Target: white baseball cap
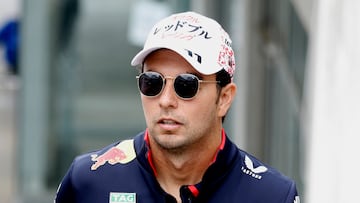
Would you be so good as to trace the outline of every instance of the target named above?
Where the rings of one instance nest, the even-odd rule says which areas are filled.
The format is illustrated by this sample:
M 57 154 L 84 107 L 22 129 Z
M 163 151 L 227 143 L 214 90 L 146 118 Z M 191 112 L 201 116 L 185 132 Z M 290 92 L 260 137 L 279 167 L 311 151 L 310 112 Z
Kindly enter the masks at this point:
M 186 60 L 199 72 L 205 75 L 213 74 L 223 69 L 226 70 L 232 78 L 235 70 L 235 60 L 234 53 L 231 47 L 231 40 L 226 32 L 219 23 L 214 20 L 194 12 L 186 12 L 182 13 L 177 13 L 165 18 L 154 25 L 148 36 L 143 49 L 132 59 L 131 64 L 133 66 L 137 66 L 142 65 L 147 55 L 156 50 L 163 48 L 169 49 L 176 52 Z

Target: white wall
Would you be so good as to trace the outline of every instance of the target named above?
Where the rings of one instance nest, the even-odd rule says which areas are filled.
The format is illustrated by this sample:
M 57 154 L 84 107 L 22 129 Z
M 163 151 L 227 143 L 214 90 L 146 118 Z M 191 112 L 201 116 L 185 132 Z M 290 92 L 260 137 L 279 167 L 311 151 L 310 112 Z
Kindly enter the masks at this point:
M 300 13 L 311 7 L 311 14 L 299 14 L 305 18 L 304 22 L 308 24 L 309 38 L 308 62 L 307 66 L 306 85 L 303 122 L 307 144 L 305 180 L 305 202 L 309 203 L 328 202 L 356 202 L 358 198 L 358 183 L 360 179 L 360 175 L 357 169 L 360 167 L 359 157 L 360 151 L 359 145 L 360 141 L 360 56 L 360 1 L 354 0 L 319 0 L 305 3 L 300 0 L 294 0 Z
M 20 13 L 20 0 L 0 0 L 0 10 L 1 8 L 0 17 L 0 26 L 7 20 L 18 16 Z

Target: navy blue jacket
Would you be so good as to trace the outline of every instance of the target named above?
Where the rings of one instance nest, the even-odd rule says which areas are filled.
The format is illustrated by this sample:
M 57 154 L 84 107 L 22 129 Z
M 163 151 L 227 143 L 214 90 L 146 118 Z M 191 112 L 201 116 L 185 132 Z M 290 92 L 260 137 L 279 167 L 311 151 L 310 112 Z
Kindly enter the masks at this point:
M 152 164 L 151 157 L 151 152 L 146 141 L 147 133 L 143 132 L 138 135 L 133 139 L 115 143 L 98 151 L 82 155 L 76 158 L 72 164 L 59 187 L 55 201 L 57 203 L 136 203 L 176 203 L 175 198 L 165 192 L 160 186 L 156 179 L 156 172 Z M 296 187 L 294 181 L 283 175 L 274 169 L 265 165 L 249 154 L 241 150 L 223 133 L 223 142 L 219 150 L 215 160 L 208 168 L 203 177 L 201 182 L 195 185 L 185 185 L 181 187 L 180 194 L 183 203 L 217 203 L 221 202 L 232 203 L 300 203 Z

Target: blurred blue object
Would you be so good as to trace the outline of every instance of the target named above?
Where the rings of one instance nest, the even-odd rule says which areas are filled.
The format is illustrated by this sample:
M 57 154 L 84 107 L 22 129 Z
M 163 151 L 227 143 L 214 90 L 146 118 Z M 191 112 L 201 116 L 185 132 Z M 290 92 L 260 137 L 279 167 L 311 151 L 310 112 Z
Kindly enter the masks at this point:
M 10 20 L 2 27 L 0 29 L 0 43 L 4 45 L 5 49 L 5 56 L 4 54 L 5 59 L 8 64 L 9 72 L 14 74 L 18 74 L 19 70 L 18 69 L 18 55 L 19 35 L 19 24 L 18 20 Z

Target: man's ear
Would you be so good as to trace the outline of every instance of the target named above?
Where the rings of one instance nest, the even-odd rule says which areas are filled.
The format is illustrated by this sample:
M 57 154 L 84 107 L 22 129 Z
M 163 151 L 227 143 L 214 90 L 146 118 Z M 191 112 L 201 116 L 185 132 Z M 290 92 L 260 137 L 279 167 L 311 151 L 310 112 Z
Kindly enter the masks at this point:
M 225 116 L 231 105 L 235 97 L 237 88 L 235 83 L 231 82 L 222 88 L 219 96 L 218 109 L 218 116 L 221 117 Z

